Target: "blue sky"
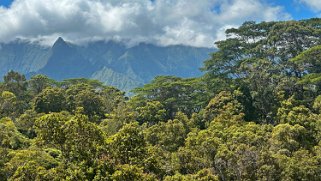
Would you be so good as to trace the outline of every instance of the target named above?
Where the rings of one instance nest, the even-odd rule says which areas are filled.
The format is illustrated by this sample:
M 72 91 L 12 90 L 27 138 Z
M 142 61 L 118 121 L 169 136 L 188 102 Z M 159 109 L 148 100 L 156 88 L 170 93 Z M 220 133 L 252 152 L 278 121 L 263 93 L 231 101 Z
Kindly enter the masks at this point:
M 59 35 L 63 38 L 76 43 L 80 43 L 99 39 L 112 40 L 125 40 L 131 43 L 145 42 L 163 45 L 170 45 L 181 44 L 202 47 L 212 47 L 214 42 L 225 38 L 225 30 L 232 27 L 236 27 L 240 25 L 245 21 L 269 21 L 288 20 L 292 19 L 297 20 L 306 19 L 314 17 L 321 17 L 321 0 L 169 0 L 84 0 L 17 0 L 13 1 L 9 0 L 0 0 L 0 42 L 5 42 L 20 38 L 41 42 L 42 44 L 51 45 Z
M 12 0 L 0 0 L 0 5 L 7 7 L 11 4 Z
M 285 11 L 291 14 L 292 18 L 296 20 L 306 19 L 319 16 L 318 15 L 318 13 L 314 11 L 309 7 L 305 4 L 301 2 L 298 0 L 274 0 L 270 1 L 270 3 L 278 5 L 282 5 L 280 6 L 284 7 Z

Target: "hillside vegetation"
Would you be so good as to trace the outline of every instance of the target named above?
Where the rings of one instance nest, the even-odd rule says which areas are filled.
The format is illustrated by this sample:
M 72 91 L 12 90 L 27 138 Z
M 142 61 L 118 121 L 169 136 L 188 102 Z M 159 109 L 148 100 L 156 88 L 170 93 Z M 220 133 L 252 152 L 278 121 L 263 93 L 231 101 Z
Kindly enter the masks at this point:
M 146 180 L 186 181 L 233 180 L 297 180 L 318 181 L 321 177 L 321 19 L 310 19 L 301 21 L 269 22 L 245 22 L 241 27 L 226 30 L 227 39 L 216 43 L 218 48 L 204 64 L 202 69 L 206 75 L 199 78 L 182 78 L 171 76 L 158 76 L 149 83 L 132 91 L 134 96 L 129 98 L 120 90 L 103 84 L 99 81 L 84 79 L 69 79 L 62 81 L 55 81 L 43 75 L 36 75 L 28 80 L 22 75 L 13 71 L 4 76 L 4 80 L 0 86 L 0 130 L 0 180 L 114 180 L 119 181 Z

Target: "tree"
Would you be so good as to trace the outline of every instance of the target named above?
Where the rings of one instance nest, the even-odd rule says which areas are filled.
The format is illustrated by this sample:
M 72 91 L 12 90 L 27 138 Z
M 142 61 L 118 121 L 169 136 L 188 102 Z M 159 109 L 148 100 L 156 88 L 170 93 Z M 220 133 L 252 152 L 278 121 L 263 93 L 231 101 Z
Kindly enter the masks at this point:
M 271 140 L 271 149 L 276 152 L 283 153 L 288 156 L 291 156 L 293 152 L 297 151 L 301 148 L 305 148 L 309 145 L 309 141 L 307 139 L 307 130 L 303 127 L 297 124 L 292 126 L 293 125 L 285 124 L 280 124 L 273 128 L 273 130 Z
M 264 59 L 257 59 L 253 58 L 253 59 L 244 60 L 240 65 L 239 69 L 246 78 L 240 80 L 240 84 L 247 87 L 249 90 L 249 95 L 251 99 L 252 107 L 252 111 L 261 122 L 271 123 L 272 119 L 276 116 L 276 110 L 279 105 L 278 94 L 278 90 L 284 90 L 283 85 L 280 84 L 284 78 L 284 77 L 278 67 L 273 64 L 270 60 Z M 287 90 L 288 93 L 293 90 Z
M 93 123 L 89 122 L 88 117 L 78 114 L 72 117 L 65 115 L 61 113 L 52 113 L 42 117 L 36 121 L 36 132 L 40 143 L 56 148 L 60 149 L 64 157 L 67 161 L 85 161 L 91 163 L 98 157 L 99 151 L 104 143 L 104 136 L 101 130 Z
M 104 111 L 106 113 L 110 113 L 115 109 L 119 106 L 117 105 L 124 103 L 127 98 L 125 96 L 125 92 L 120 91 L 120 90 L 110 86 L 105 86 L 99 93 L 102 99 Z
M 147 102 L 145 106 L 135 108 L 138 113 L 137 120 L 140 124 L 144 123 L 148 123 L 151 125 L 155 124 L 161 121 L 165 121 L 166 117 L 166 110 L 165 110 L 163 105 L 158 101 L 154 101 L 150 102 Z
M 117 167 L 119 168 L 113 173 L 111 178 L 116 181 L 141 181 L 145 180 L 148 181 L 152 181 L 157 180 L 151 175 L 150 175 L 143 173 L 143 169 L 134 165 L 130 165 L 126 164 L 125 165 L 121 165 Z
M 77 114 L 69 120 L 63 125 L 63 134 L 66 139 L 64 141 L 64 148 L 63 150 L 65 155 L 65 159 L 69 161 L 85 161 L 92 164 L 93 160 L 94 160 L 100 156 L 100 151 L 105 143 L 105 138 L 103 133 L 99 127 L 93 123 L 89 121 L 88 117 L 84 115 Z
M 58 149 L 63 150 L 64 148 L 64 144 L 67 138 L 66 137 L 64 133 L 64 129 L 63 127 L 68 120 L 69 120 L 69 116 L 65 114 L 61 113 L 50 113 L 52 114 L 45 115 L 36 120 L 35 125 L 35 129 L 37 136 L 38 141 L 42 144 L 49 145 L 53 147 L 57 147 Z
M 130 123 L 135 122 L 137 114 L 125 103 L 121 103 L 117 105 L 117 106 L 110 114 L 106 114 L 106 119 L 102 120 L 100 124 L 100 126 L 106 135 L 110 136 L 115 134 L 125 125 Z
M 144 132 L 147 142 L 152 145 L 157 145 L 161 147 L 163 149 L 170 152 L 176 152 L 179 147 L 184 145 L 184 142 L 186 137 L 190 130 L 190 129 L 188 121 L 188 118 L 184 117 L 180 119 L 177 119 L 169 120 L 166 122 L 160 122 L 146 129 Z
M 15 124 L 17 128 L 19 131 L 20 132 L 25 135 L 29 138 L 34 138 L 36 137 L 36 133 L 34 127 L 36 120 L 41 117 L 44 116 L 44 113 L 37 113 L 36 111 L 32 110 L 28 110 L 23 113 L 25 114 L 19 115 L 21 116 L 17 119 L 16 120 Z
M 18 151 L 12 152 L 8 155 L 10 159 L 4 168 L 7 174 L 7 179 L 12 180 L 37 180 L 35 179 L 41 180 L 40 178 L 49 170 L 56 167 L 58 164 L 57 160 L 56 160 L 44 151 L 30 150 L 20 150 Z
M 198 112 L 205 106 L 208 96 L 208 95 L 204 88 L 203 82 L 198 79 L 184 79 L 176 77 L 170 76 L 158 76 L 150 84 L 146 84 L 143 88 L 138 88 L 133 91 L 136 95 L 136 97 L 132 99 L 132 103 L 138 107 L 142 106 L 141 102 L 145 102 L 147 99 L 151 101 L 158 101 L 163 104 L 167 114 L 166 119 L 173 119 L 176 112 L 182 112 L 189 116 L 191 116 L 193 112 Z
M 319 179 L 321 174 L 320 163 L 308 150 L 300 150 L 295 152 L 294 152 L 292 157 L 290 157 L 283 155 L 276 155 L 276 159 L 277 158 L 282 171 L 281 175 L 281 179 L 284 180 L 288 179 L 293 180 L 317 180 Z
M 279 122 L 283 124 L 287 123 L 291 125 L 295 125 L 297 124 L 304 127 L 305 128 L 307 132 L 306 139 L 305 141 L 307 145 L 313 145 L 317 143 L 318 135 L 317 137 L 319 130 L 318 125 L 320 121 L 319 116 L 315 114 L 308 108 L 303 105 L 300 105 L 300 102 L 294 99 L 294 97 L 289 98 L 291 99 L 286 100 L 281 103 L 282 106 L 278 109 L 278 114 Z
M 8 158 L 9 150 L 5 148 L 1 147 L 0 148 L 0 181 L 6 181 L 6 178 L 7 174 L 5 168 L 4 170 L 5 164 L 6 163 L 10 160 L 9 156 Z
M 259 23 L 251 22 L 246 22 L 238 28 L 231 28 L 226 31 L 227 39 L 216 42 L 218 49 L 209 60 L 205 61 L 203 69 L 206 73 L 205 80 L 208 90 L 216 94 L 220 92 L 222 84 L 224 90 L 233 90 L 239 86 L 243 87 L 245 86 L 249 88 L 253 102 L 253 106 L 258 112 L 260 118 L 259 122 L 268 122 L 275 117 L 279 101 L 277 95 L 281 92 L 285 93 L 284 99 L 289 98 L 293 94 L 297 94 L 302 97 L 303 91 L 301 86 L 296 84 L 297 78 L 300 78 L 302 74 L 291 60 L 305 50 L 314 46 L 320 44 L 319 33 L 319 29 L 316 25 L 321 19 L 310 19 L 312 20 L 277 22 L 263 22 Z M 217 83 L 219 79 L 220 84 Z
M 4 81 L 3 88 L 4 90 L 9 91 L 15 94 L 18 98 L 18 99 L 22 99 L 25 98 L 27 89 L 27 84 L 28 86 L 25 76 L 13 71 L 9 71 L 4 77 Z
M 104 107 L 102 98 L 94 89 L 91 85 L 87 84 L 75 84 L 73 85 L 72 85 L 66 90 L 67 108 L 70 112 L 75 112 L 79 107 L 83 108 L 83 113 L 91 118 L 93 118 L 96 116 L 101 119 L 104 115 Z
M 20 113 L 19 106 L 19 102 L 18 104 L 17 97 L 11 92 L 7 91 L 3 91 L 0 98 L 0 112 L 1 116 L 5 117 L 9 117 L 14 118 Z
M 140 131 L 138 124 L 132 123 L 128 124 L 126 124 L 123 128 L 119 130 L 119 132 L 112 136 L 108 138 L 108 146 L 109 144 L 111 154 L 116 163 L 121 164 L 142 164 L 142 162 L 146 155 L 146 145 L 143 134 Z
M 31 162 L 27 162 L 26 164 L 19 167 L 17 169 L 12 177 L 10 177 L 9 181 L 22 180 L 49 180 L 47 181 L 54 179 L 54 177 L 48 178 L 45 177 L 47 170 L 43 167 L 38 165 L 38 163 L 33 161 L 29 161 Z
M 81 85 L 81 84 L 85 85 L 89 85 L 89 86 L 94 88 L 95 89 L 100 89 L 105 87 L 102 82 L 101 82 L 97 80 L 92 80 L 84 78 L 74 78 L 72 79 L 68 79 L 64 80 L 60 83 L 61 87 L 64 87 L 68 89 L 70 87 L 77 85 Z
M 208 105 L 206 106 L 204 114 L 205 119 L 209 120 L 213 120 L 214 118 L 220 114 L 227 113 L 234 115 L 232 114 L 239 114 L 242 110 L 242 106 L 233 96 L 230 92 L 222 91 L 224 92 L 221 92 L 216 96 L 212 99 L 210 101 Z
M 301 98 L 308 106 L 314 99 L 314 98 L 320 94 L 321 86 L 321 80 L 320 82 L 321 75 L 321 71 L 320 67 L 321 63 L 319 59 L 320 58 L 321 46 L 318 45 L 304 51 L 297 56 L 292 59 L 291 58 L 291 63 L 293 63 L 296 67 L 297 72 L 299 79 L 297 84 L 301 87 L 302 91 L 300 99 Z
M 200 170 L 207 168 L 214 168 L 214 158 L 217 152 L 218 148 L 221 143 L 221 139 L 210 130 L 201 130 L 203 131 L 189 133 L 185 141 L 185 146 L 180 148 L 176 154 L 176 160 L 178 167 L 179 172 L 183 174 L 193 174 Z
M 236 97 L 239 92 L 237 91 L 233 92 L 233 93 L 225 91 L 222 91 L 212 99 L 211 99 L 209 103 L 205 108 L 203 114 L 205 125 L 209 126 L 209 123 L 213 121 L 213 119 L 218 117 L 219 116 L 224 116 L 228 119 L 224 121 L 229 121 L 230 117 L 235 116 L 240 116 L 241 118 L 245 117 L 243 112 L 244 108 L 242 104 L 239 103 Z
M 56 83 L 55 82 L 55 81 L 51 79 L 44 75 L 39 74 L 32 77 L 31 78 L 28 82 L 29 90 L 35 95 L 36 95 L 40 93 L 46 88 L 51 86 Z
M 43 113 L 58 112 L 65 110 L 66 110 L 66 102 L 65 93 L 63 89 L 59 88 L 51 88 L 49 87 L 45 89 L 39 94 L 35 97 L 33 102 L 35 111 L 39 113 Z
M 174 174 L 176 175 L 170 176 L 166 176 L 164 180 L 167 181 L 217 181 L 219 180 L 218 177 L 211 173 L 212 172 L 208 169 L 204 169 L 195 174 L 191 174 L 183 175 L 179 173 Z
M 17 149 L 24 148 L 28 146 L 30 142 L 28 142 L 30 141 L 26 138 L 19 132 L 18 131 L 12 120 L 8 118 L 3 118 L 1 119 L 0 120 L 0 145 L 2 148 Z
M 91 118 L 98 116 L 99 118 L 104 117 L 104 113 L 103 102 L 102 98 L 98 95 L 91 91 L 82 91 L 78 93 L 75 98 L 75 107 L 82 107 L 83 109 L 83 113 Z

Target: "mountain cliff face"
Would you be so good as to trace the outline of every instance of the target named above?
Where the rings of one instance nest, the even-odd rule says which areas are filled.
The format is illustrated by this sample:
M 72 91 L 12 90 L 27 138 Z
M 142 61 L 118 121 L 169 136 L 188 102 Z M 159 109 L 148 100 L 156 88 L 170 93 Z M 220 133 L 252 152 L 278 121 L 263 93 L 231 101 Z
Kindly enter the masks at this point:
M 97 79 L 109 85 L 115 86 L 125 91 L 129 91 L 133 88 L 143 85 L 158 75 L 173 75 L 183 77 L 193 77 L 202 75 L 199 69 L 202 65 L 203 61 L 208 58 L 210 53 L 215 49 L 203 48 L 199 48 L 179 45 L 163 47 L 150 44 L 142 43 L 132 47 L 127 47 L 124 43 L 109 41 L 108 42 L 102 41 L 92 42 L 82 46 L 69 43 L 59 37 L 52 47 L 43 47 L 39 45 L 19 40 L 4 44 L 0 44 L 0 76 L 4 75 L 10 70 L 14 70 L 30 76 L 36 74 L 44 74 L 57 80 L 61 80 L 71 78 L 77 78 L 81 77 Z
M 0 43 L 0 76 L 4 75 L 10 70 L 14 70 L 24 74 L 31 72 L 35 72 L 37 71 L 46 65 L 50 54 L 50 48 L 41 46 L 37 44 L 32 44 L 21 40 L 17 40 L 12 42 L 4 44 L 5 43 Z
M 93 64 L 89 60 L 84 57 L 78 52 L 77 47 L 64 41 L 62 38 L 57 38 L 59 39 L 55 42 L 50 51 L 50 55 L 48 59 L 47 64 L 41 69 L 36 72 L 38 73 L 45 74 L 52 78 L 57 80 L 61 80 L 70 78 L 89 77 L 95 72 L 95 68 Z

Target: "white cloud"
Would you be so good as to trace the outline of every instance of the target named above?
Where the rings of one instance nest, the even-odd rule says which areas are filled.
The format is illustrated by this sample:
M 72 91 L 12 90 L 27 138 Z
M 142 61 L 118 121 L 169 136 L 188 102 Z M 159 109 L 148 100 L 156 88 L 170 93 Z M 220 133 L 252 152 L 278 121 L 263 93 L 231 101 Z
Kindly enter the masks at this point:
M 284 12 L 281 6 L 273 6 L 261 0 L 157 0 L 153 1 L 145 0 L 37 0 L 15 0 L 9 9 L 0 7 L 0 41 L 9 41 L 18 37 L 42 41 L 46 43 L 51 43 L 58 36 L 62 36 L 68 40 L 81 42 L 93 39 L 123 39 L 133 43 L 138 42 L 146 42 L 164 45 L 182 44 L 196 46 L 212 47 L 215 40 L 224 38 L 224 31 L 226 28 L 236 26 L 247 20 L 266 21 L 272 20 L 289 19 L 290 15 Z
M 305 4 L 313 10 L 316 11 L 321 11 L 321 1 L 319 0 L 300 0 L 301 3 Z

